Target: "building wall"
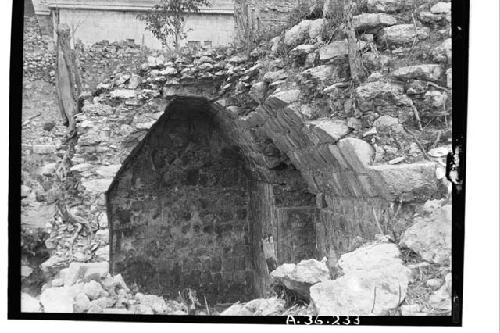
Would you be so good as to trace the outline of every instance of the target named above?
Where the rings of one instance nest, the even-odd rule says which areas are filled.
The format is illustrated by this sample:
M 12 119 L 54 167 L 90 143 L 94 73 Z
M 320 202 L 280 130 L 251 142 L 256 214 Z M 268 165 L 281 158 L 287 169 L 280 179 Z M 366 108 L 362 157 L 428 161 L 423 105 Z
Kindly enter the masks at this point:
M 173 103 L 145 139 L 128 158 L 107 194 L 108 216 L 111 227 L 111 265 L 114 274 L 121 273 L 127 281 L 137 282 L 143 291 L 172 297 L 185 288 L 193 288 L 210 303 L 242 301 L 265 295 L 269 285 L 269 272 L 280 264 L 315 257 L 316 247 L 315 221 L 317 214 L 314 195 L 307 192 L 307 186 L 296 169 L 280 170 L 281 181 L 268 184 L 256 175 L 236 145 L 229 139 L 223 126 L 216 121 L 208 104 L 195 104 L 187 98 L 187 102 Z
M 129 39 L 134 39 L 137 44 L 141 44 L 144 40 L 144 45 L 151 48 L 160 49 L 162 48 L 161 42 L 154 37 L 151 32 L 146 30 L 144 22 L 137 19 L 138 11 L 101 10 L 83 9 L 59 9 L 59 17 L 60 23 L 65 23 L 69 25 L 72 30 L 75 40 L 80 40 L 85 44 L 91 44 L 103 40 L 107 40 L 111 42 Z M 234 19 L 232 15 L 222 14 L 202 14 L 198 15 L 190 15 L 186 19 L 187 38 L 182 42 L 186 44 L 190 41 L 198 41 L 203 45 L 205 41 L 211 41 L 213 46 L 226 45 L 232 41 L 234 30 Z
M 255 35 L 268 31 L 272 31 L 286 24 L 287 24 L 290 13 L 299 3 L 300 0 L 234 0 L 237 36 L 240 40 L 248 38 L 248 34 Z

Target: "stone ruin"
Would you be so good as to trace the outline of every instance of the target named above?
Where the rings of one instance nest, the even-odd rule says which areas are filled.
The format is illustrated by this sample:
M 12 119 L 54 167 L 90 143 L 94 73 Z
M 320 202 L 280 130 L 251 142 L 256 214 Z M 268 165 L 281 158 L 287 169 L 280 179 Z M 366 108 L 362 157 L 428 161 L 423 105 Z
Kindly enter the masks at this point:
M 354 249 L 365 240 L 373 240 L 376 234 L 394 234 L 404 231 L 404 219 L 411 219 L 416 206 L 431 197 L 438 191 L 434 176 L 434 165 L 429 162 L 400 165 L 370 165 L 374 152 L 369 144 L 357 138 L 340 138 L 335 120 L 304 121 L 292 106 L 272 96 L 254 111 L 241 117 L 221 101 L 215 102 L 200 96 L 171 96 L 164 113 L 126 159 L 106 194 L 107 211 L 110 224 L 110 269 L 113 274 L 121 273 L 129 283 L 136 283 L 144 292 L 174 297 L 184 288 L 192 288 L 210 304 L 243 301 L 266 295 L 270 284 L 269 272 L 281 264 L 311 258 L 338 256 Z

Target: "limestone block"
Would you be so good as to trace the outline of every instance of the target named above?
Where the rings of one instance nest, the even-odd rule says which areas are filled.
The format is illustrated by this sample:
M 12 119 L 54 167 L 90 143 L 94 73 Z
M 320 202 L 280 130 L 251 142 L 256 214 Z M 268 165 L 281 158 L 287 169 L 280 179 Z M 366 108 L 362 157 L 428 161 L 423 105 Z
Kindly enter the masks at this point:
M 405 8 L 411 5 L 407 0 L 368 0 L 367 3 L 367 7 L 370 12 L 386 12 L 391 13 L 400 11 Z
M 337 145 L 340 150 L 342 155 L 349 166 L 356 171 L 361 172 L 366 172 L 366 168 L 371 162 L 373 158 L 374 154 L 374 149 L 370 144 L 363 140 L 355 138 L 346 138 L 338 141 Z
M 318 315 L 382 315 L 387 314 L 388 310 L 395 308 L 404 300 L 410 278 L 410 270 L 403 265 L 399 255 L 399 249 L 394 243 L 377 243 L 364 246 L 352 252 L 342 255 L 338 264 L 345 275 L 335 280 L 329 280 L 313 285 L 310 289 L 311 298 Z
M 356 94 L 359 99 L 366 100 L 372 100 L 376 98 L 396 98 L 404 93 L 403 85 L 394 83 L 381 81 L 375 81 L 366 83 L 356 88 Z
M 429 37 L 430 29 L 427 27 L 416 27 L 412 24 L 400 24 L 392 26 L 383 28 L 379 35 L 379 40 L 383 43 L 393 44 L 397 45 L 411 43 L 417 38 L 417 40 L 421 40 L 425 39 Z
M 436 14 L 444 14 L 446 15 L 451 14 L 451 2 L 438 2 L 430 8 L 431 13 Z
M 312 140 L 314 144 L 335 143 L 349 132 L 349 128 L 344 120 L 321 119 L 306 123 L 309 128 L 308 135 Z
M 322 46 L 319 50 L 319 57 L 320 61 L 326 61 L 338 58 L 342 58 L 347 56 L 348 52 L 348 44 L 346 39 L 341 41 L 334 41 L 329 44 Z M 358 41 L 357 43 L 358 49 L 362 49 L 368 44 L 364 41 Z
M 113 178 L 105 178 L 103 179 L 96 179 L 84 181 L 83 180 L 82 184 L 85 188 L 88 191 L 98 193 L 102 193 L 108 190 L 109 187 L 112 182 Z
M 56 151 L 56 146 L 54 145 L 33 145 L 32 149 L 33 151 L 33 153 L 43 155 L 50 154 L 54 154 Z
M 311 77 L 321 82 L 328 80 L 332 80 L 336 79 L 336 75 L 337 69 L 335 66 L 331 65 L 320 65 L 322 66 L 317 66 L 306 70 L 302 72 L 302 75 L 306 77 Z
M 451 259 L 451 240 L 452 222 L 451 205 L 447 205 L 435 210 L 430 215 L 417 218 L 414 224 L 405 231 L 401 239 L 400 245 L 410 248 L 422 256 L 423 259 L 434 263 L 442 264 L 445 261 Z
M 300 93 L 300 89 L 292 89 L 290 90 L 285 90 L 276 92 L 271 96 L 269 97 L 272 97 L 281 101 L 285 103 L 291 103 L 295 102 L 299 100 Z
M 434 64 L 421 64 L 423 65 L 418 65 L 401 67 L 392 72 L 391 75 L 396 78 L 408 80 L 409 79 L 415 79 L 431 81 L 437 81 L 442 77 L 443 71 L 440 65 Z
M 135 97 L 135 90 L 129 89 L 117 89 L 110 92 L 111 99 L 112 98 L 123 99 L 127 99 Z
M 308 33 L 309 38 L 313 41 L 319 41 L 321 38 L 321 32 L 323 28 L 325 21 L 324 19 L 315 19 L 317 20 L 312 20 L 309 26 Z
M 26 293 L 22 292 L 21 295 L 21 312 L 26 313 L 32 313 L 41 312 L 41 306 L 39 300 L 33 297 Z
M 431 162 L 422 162 L 411 164 L 383 165 L 371 166 L 368 168 L 372 177 L 380 177 L 384 188 L 391 198 L 397 198 L 405 201 L 409 201 L 428 198 L 427 197 L 436 193 L 438 189 L 435 174 L 435 165 Z
M 330 280 L 330 273 L 325 262 L 321 262 L 314 259 L 309 259 L 307 260 L 303 260 L 296 265 L 294 264 L 283 264 L 271 273 L 273 280 L 283 285 L 287 288 L 296 292 L 305 298 L 309 297 L 309 288 L 313 285 L 322 281 Z
M 353 25 L 356 30 L 363 30 L 391 26 L 396 24 L 397 20 L 392 16 L 387 14 L 381 13 L 362 13 L 364 14 L 357 15 L 353 17 Z
M 312 21 L 306 20 L 300 22 L 285 32 L 284 39 L 284 43 L 288 46 L 294 46 L 303 43 L 306 38 L 308 34 L 310 23 Z

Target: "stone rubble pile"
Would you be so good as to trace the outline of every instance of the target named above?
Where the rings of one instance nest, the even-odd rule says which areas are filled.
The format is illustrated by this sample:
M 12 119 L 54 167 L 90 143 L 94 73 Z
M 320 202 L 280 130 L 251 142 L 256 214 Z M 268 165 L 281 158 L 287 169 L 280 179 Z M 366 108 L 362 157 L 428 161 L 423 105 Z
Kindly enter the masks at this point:
M 423 209 L 422 216 L 416 216 L 413 225 L 407 229 L 399 245 L 389 241 L 387 236 L 379 235 L 379 240 L 365 244 L 351 252 L 343 254 L 335 265 L 336 269 L 334 278 L 329 271 L 326 258 L 322 262 L 312 259 L 304 260 L 297 264 L 289 263 L 281 265 L 270 273 L 274 284 L 280 285 L 303 297 L 309 302 L 309 306 L 304 306 L 299 309 L 289 309 L 289 314 L 316 315 L 404 315 L 413 316 L 446 315 L 451 312 L 451 268 L 449 258 L 451 251 L 449 244 L 451 240 L 451 222 L 450 205 L 437 200 L 427 202 Z M 266 313 L 270 315 L 285 315 L 284 299 L 269 298 L 255 300 L 245 303 L 236 303 L 224 311 L 221 315 L 251 316 L 257 313 Z M 414 250 L 421 256 L 418 263 L 408 264 L 403 259 L 403 250 L 408 244 L 410 238 L 415 245 Z M 431 226 L 424 227 L 422 233 L 415 232 L 423 222 L 431 221 Z M 432 227 L 439 241 L 429 240 Z M 447 228 L 447 232 L 439 231 Z
M 78 43 L 75 47 L 79 62 L 81 76 L 84 83 L 83 88 L 87 90 L 95 90 L 97 85 L 109 78 L 124 72 L 134 72 L 138 70 L 141 63 L 145 61 L 145 57 L 150 51 L 144 47 L 142 47 L 133 40 L 129 40 L 118 42 L 111 42 L 104 40 L 89 46 Z
M 411 249 L 420 255 L 426 261 L 438 264 L 451 263 L 451 233 L 452 229 L 451 225 L 452 205 L 446 205 L 428 213 L 429 215 L 416 218 L 414 224 L 405 231 L 400 242 L 400 245 Z
M 188 307 L 184 304 L 173 300 L 165 301 L 161 296 L 147 295 L 133 291 L 128 287 L 120 274 L 113 276 L 109 274 L 107 262 L 101 263 L 73 263 L 67 268 L 60 271 L 56 278 L 45 285 L 39 298 L 35 298 L 27 294 L 22 294 L 22 312 L 68 313 L 95 313 L 118 314 L 153 314 L 186 315 Z
M 321 262 L 314 259 L 310 259 L 308 260 L 303 260 L 297 264 L 284 264 L 280 266 L 270 274 L 275 283 L 282 285 L 289 290 L 293 290 L 306 299 L 310 296 L 309 290 L 311 286 L 330 279 L 330 272 L 325 262 Z
M 25 16 L 24 19 L 23 44 L 23 78 L 30 81 L 37 80 L 44 80 L 48 82 L 54 83 L 55 77 L 55 53 L 51 51 L 51 47 L 48 45 L 52 43 L 49 37 L 43 37 L 40 32 L 37 19 L 35 16 Z

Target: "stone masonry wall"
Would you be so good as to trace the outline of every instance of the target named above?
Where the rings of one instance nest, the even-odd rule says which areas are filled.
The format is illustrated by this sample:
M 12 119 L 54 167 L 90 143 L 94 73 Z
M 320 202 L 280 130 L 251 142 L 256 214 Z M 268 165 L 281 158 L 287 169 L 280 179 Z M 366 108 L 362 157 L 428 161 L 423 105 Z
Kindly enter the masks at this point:
M 259 31 L 269 31 L 286 25 L 291 12 L 296 7 L 300 0 L 271 0 L 267 1 L 257 0 L 234 0 L 235 11 L 236 33 L 237 37 L 241 39 L 245 39 L 245 34 L 249 31 L 255 33 Z
M 112 251 L 114 271 L 122 273 L 128 281 L 135 281 L 145 291 L 176 297 L 178 291 L 188 287 L 203 291 L 208 301 L 233 301 L 249 298 L 254 294 L 251 285 L 252 278 L 247 215 L 249 179 L 242 159 L 236 148 L 228 144 L 208 114 L 196 110 L 178 109 L 164 116 L 151 131 L 133 160 L 125 164 L 126 168 L 109 194 L 112 231 Z
M 170 103 L 165 113 L 152 128 L 146 137 L 129 156 L 118 173 L 108 193 L 108 217 L 111 223 L 111 259 L 114 272 L 123 274 L 127 280 L 137 282 L 141 289 L 159 294 L 174 296 L 181 290 L 188 287 L 201 291 L 210 303 L 242 300 L 264 295 L 269 279 L 269 272 L 282 263 L 316 257 L 315 232 L 316 209 L 315 196 L 308 192 L 306 184 L 298 171 L 290 167 L 273 171 L 279 175 L 273 180 L 265 180 L 243 157 L 212 115 L 217 110 L 209 108 L 209 103 L 195 104 L 202 99 L 181 98 Z

